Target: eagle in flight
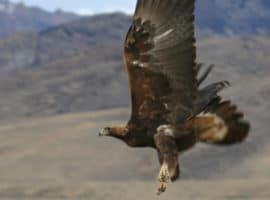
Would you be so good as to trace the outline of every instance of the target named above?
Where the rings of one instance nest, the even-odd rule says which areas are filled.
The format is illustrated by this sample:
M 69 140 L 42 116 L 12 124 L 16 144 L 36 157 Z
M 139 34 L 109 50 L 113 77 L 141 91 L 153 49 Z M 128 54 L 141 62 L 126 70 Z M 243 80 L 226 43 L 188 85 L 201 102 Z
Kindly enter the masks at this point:
M 121 140 L 131 147 L 151 147 L 156 149 L 161 166 L 158 178 L 159 184 L 158 195 L 165 191 L 168 183 L 177 179 L 180 172 L 178 160 L 178 155 L 192 147 L 199 142 L 217 145 L 230 145 L 240 143 L 247 137 L 250 127 L 249 123 L 243 120 L 243 114 L 229 101 L 222 100 L 218 93 L 228 85 L 227 81 L 218 82 L 202 87 L 202 83 L 211 71 L 212 65 L 201 73 L 202 64 L 195 63 L 196 53 L 194 27 L 194 16 L 195 0 L 138 0 L 132 24 L 127 34 L 124 46 L 124 59 L 129 79 L 132 108 L 131 118 L 126 125 L 108 127 L 101 129 L 99 136 L 111 136 Z

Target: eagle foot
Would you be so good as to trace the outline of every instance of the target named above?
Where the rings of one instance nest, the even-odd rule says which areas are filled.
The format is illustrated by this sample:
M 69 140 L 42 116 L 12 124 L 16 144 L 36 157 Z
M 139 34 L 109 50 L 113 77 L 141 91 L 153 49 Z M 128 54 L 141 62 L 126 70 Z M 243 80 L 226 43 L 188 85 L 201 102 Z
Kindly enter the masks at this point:
M 160 187 L 158 188 L 157 195 L 160 195 L 166 191 L 167 185 L 168 184 L 160 183 Z
M 163 165 L 161 168 L 159 175 L 158 180 L 160 184 L 159 189 L 158 187 L 157 195 L 161 195 L 162 193 L 166 191 L 167 187 L 167 186 L 170 182 L 171 178 L 170 180 L 170 176 L 169 172 L 168 167 L 167 165 Z

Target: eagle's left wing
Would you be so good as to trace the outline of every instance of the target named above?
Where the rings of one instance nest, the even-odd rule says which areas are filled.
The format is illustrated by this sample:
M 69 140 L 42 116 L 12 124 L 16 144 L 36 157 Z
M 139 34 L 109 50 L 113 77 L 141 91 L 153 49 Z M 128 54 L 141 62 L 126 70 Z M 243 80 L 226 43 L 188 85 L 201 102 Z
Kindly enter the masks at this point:
M 195 61 L 196 53 L 194 31 L 194 8 L 195 4 L 194 0 L 138 0 L 137 6 L 133 20 L 133 23 L 128 32 L 125 44 L 125 59 L 127 70 L 129 75 L 132 103 L 132 118 L 158 118 L 165 116 L 166 120 L 172 123 L 177 119 L 181 121 L 189 117 L 193 114 L 193 105 L 197 90 L 197 82 L 196 78 L 198 70 Z

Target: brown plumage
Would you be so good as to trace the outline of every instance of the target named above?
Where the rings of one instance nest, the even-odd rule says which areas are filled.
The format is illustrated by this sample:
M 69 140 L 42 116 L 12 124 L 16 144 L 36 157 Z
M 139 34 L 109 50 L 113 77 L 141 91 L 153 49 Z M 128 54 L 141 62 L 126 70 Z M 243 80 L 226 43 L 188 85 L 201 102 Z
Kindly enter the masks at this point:
M 249 130 L 249 123 L 243 121 L 243 114 L 238 111 L 236 107 L 229 102 L 222 102 L 217 93 L 227 86 L 229 82 L 223 81 L 200 88 L 201 84 L 212 70 L 212 66 L 206 69 L 202 76 L 198 78 L 198 73 L 203 64 L 195 64 L 196 54 L 194 31 L 194 0 L 138 0 L 132 24 L 127 34 L 124 49 L 125 64 L 129 79 L 132 105 L 132 112 L 131 117 L 127 125 L 104 128 L 99 134 L 119 138 L 131 147 L 152 147 L 157 150 L 161 167 L 158 179 L 160 183 L 159 194 L 166 190 L 166 184 L 171 180 L 177 179 L 179 175 L 178 153 L 193 147 L 198 142 L 202 142 L 220 145 L 229 145 L 241 142 L 246 138 Z

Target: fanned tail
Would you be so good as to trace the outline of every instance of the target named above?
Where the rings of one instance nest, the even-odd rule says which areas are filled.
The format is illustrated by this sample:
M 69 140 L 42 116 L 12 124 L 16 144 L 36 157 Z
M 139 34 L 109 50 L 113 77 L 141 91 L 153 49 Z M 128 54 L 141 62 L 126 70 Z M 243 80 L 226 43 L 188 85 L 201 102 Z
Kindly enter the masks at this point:
M 229 145 L 236 144 L 242 142 L 247 138 L 250 128 L 250 124 L 243 119 L 243 113 L 239 112 L 236 106 L 229 101 L 223 101 L 218 97 L 212 101 L 205 111 L 194 118 L 194 127 L 195 127 L 201 142 L 209 143 L 219 145 Z

